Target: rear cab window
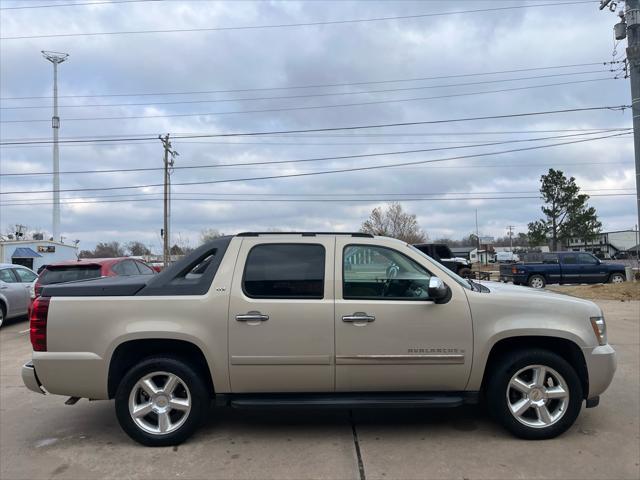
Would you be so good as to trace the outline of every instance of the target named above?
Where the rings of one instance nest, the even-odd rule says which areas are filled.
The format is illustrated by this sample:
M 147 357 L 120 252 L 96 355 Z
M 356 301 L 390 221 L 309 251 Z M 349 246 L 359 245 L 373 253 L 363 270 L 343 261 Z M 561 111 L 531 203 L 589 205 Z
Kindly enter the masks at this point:
M 299 299 L 324 299 L 324 293 L 326 253 L 323 245 L 302 243 L 270 243 L 253 246 L 248 254 L 242 280 L 242 289 L 246 296 L 252 298 Z
M 86 264 L 84 265 L 75 265 L 53 266 L 49 266 L 41 272 L 38 282 L 42 285 L 46 285 L 76 281 L 99 278 L 101 275 L 101 266 L 96 264 Z

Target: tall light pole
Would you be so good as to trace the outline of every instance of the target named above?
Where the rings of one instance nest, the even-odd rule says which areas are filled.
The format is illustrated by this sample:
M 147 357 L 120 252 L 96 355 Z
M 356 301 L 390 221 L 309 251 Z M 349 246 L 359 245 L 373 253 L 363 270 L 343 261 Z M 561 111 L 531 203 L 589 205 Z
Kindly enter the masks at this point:
M 59 169 L 59 135 L 60 119 L 58 115 L 58 99 L 57 76 L 57 70 L 58 64 L 62 63 L 70 56 L 66 53 L 46 51 L 42 51 L 42 56 L 53 64 L 53 114 L 52 119 L 53 141 L 53 210 L 52 235 L 54 240 L 58 241 L 60 225 L 60 192 Z

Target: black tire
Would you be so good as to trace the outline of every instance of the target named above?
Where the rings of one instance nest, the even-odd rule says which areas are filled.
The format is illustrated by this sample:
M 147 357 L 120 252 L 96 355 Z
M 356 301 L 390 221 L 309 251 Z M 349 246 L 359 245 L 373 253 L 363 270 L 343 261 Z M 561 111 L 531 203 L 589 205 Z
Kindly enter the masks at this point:
M 169 357 L 149 357 L 129 370 L 122 379 L 117 389 L 115 397 L 115 406 L 117 418 L 123 430 L 134 440 L 146 446 L 170 446 L 180 444 L 193 434 L 203 420 L 210 405 L 210 396 L 205 383 L 197 371 L 181 359 Z M 188 389 L 190 397 L 191 407 L 186 419 L 179 428 L 169 433 L 159 434 L 149 433 L 141 428 L 133 419 L 129 411 L 129 401 L 130 395 L 137 382 L 145 376 L 155 372 L 165 372 L 176 375 Z
M 625 281 L 626 279 L 625 275 L 621 273 L 617 272 L 610 274 L 608 281 L 610 283 L 618 283 L 617 279 L 621 279 L 619 281 L 620 283 Z
M 469 268 L 462 268 L 458 271 L 458 275 L 461 277 L 466 278 L 470 278 L 472 273 L 472 270 Z
M 506 354 L 494 364 L 492 371 L 488 372 L 489 379 L 486 385 L 486 393 L 487 403 L 491 416 L 500 424 L 517 437 L 530 440 L 541 440 L 554 438 L 563 433 L 573 425 L 580 411 L 584 397 L 581 381 L 573 367 L 565 360 L 555 353 L 545 350 L 533 349 Z M 531 365 L 541 365 L 554 370 L 562 376 L 569 390 L 569 396 L 564 413 L 555 423 L 545 427 L 531 427 L 522 423 L 512 414 L 508 404 L 507 389 L 512 377 L 519 371 Z
M 542 289 L 546 287 L 546 280 L 544 276 L 542 275 L 535 274 L 531 276 L 530 276 L 527 282 L 528 286 L 532 288 Z M 542 285 L 540 286 L 534 286 L 534 284 L 538 285 Z

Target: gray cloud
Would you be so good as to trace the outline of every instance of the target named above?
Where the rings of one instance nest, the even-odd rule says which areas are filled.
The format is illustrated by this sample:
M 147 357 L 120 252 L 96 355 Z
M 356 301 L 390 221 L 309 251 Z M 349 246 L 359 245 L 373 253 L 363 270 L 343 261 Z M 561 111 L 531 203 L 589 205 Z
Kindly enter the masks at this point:
M 39 55 L 41 49 L 68 51 L 72 57 L 60 67 L 60 95 L 102 93 L 218 90 L 384 80 L 604 61 L 611 60 L 611 25 L 617 20 L 591 4 L 360 24 L 201 33 L 89 37 L 3 41 L 0 47 L 2 97 L 50 94 L 51 68 Z M 381 94 L 146 107 L 72 108 L 61 110 L 63 137 L 140 133 L 256 131 L 397 122 L 629 103 L 628 85 L 625 80 L 599 82 L 463 97 L 347 107 L 264 113 L 104 121 L 70 122 L 67 118 L 211 112 L 283 108 L 433 96 L 604 77 L 606 72 L 599 74 Z M 632 140 L 624 138 L 484 158 L 355 173 L 174 188 L 176 193 L 294 193 L 350 194 L 535 191 L 550 163 L 577 177 L 583 188 L 633 188 Z M 367 18 L 529 3 L 525 2 L 439 2 L 175 2 L 47 9 L 2 14 L 2 36 L 68 31 L 103 31 L 286 23 L 351 18 Z M 225 144 L 225 140 L 177 141 L 178 165 L 242 163 L 435 147 L 439 145 L 376 145 L 380 142 L 471 142 L 553 135 L 364 136 L 374 133 L 402 134 L 616 127 L 630 125 L 630 113 L 591 112 L 585 113 L 367 131 L 274 138 L 246 138 Z M 173 232 L 196 242 L 201 228 L 216 228 L 227 232 L 265 228 L 341 230 L 357 229 L 370 210 L 381 203 L 175 201 L 172 210 Z M 480 230 L 486 234 L 502 235 L 508 223 L 522 229 L 540 214 L 537 200 L 509 200 L 405 202 L 431 237 L 462 236 L 475 229 L 475 208 L 479 210 Z M 156 246 L 163 215 L 161 202 L 63 205 L 62 225 L 65 236 L 80 239 L 85 248 L 105 239 L 139 239 Z M 175 171 L 174 182 L 230 179 L 432 159 L 466 153 L 503 150 L 496 146 L 402 156 L 283 165 Z M 160 142 L 136 145 L 61 147 L 61 170 L 161 167 Z M 61 98 L 61 104 L 149 102 L 183 99 L 216 99 L 378 89 L 388 85 L 163 97 Z M 161 171 L 62 176 L 62 189 L 161 183 Z M 0 169 L 5 172 L 50 170 L 52 154 L 48 148 L 2 148 Z M 635 222 L 634 197 L 592 197 L 607 229 L 630 228 Z M 0 230 L 16 222 L 50 228 L 50 206 L 0 206 Z M 46 123 L 2 124 L 1 138 L 50 137 L 50 125 Z M 50 190 L 50 177 L 2 177 L 1 190 Z M 51 117 L 49 109 L 20 111 L 2 110 L 2 120 Z M 66 199 L 89 200 L 131 191 L 62 193 Z M 389 84 L 400 87 L 470 82 L 473 78 Z M 51 100 L 5 101 L 2 106 L 47 105 Z M 48 198 L 49 193 L 4 196 L 14 200 Z M 480 77 L 487 79 L 549 74 L 554 71 Z M 316 145 L 357 142 L 365 145 Z M 608 165 L 567 165 L 588 162 Z

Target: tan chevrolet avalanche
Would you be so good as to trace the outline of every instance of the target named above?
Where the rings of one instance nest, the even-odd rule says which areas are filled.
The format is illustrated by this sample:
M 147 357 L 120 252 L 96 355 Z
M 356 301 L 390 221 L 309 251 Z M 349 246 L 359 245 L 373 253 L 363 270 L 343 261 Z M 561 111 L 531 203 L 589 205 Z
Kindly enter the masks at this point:
M 193 434 L 212 404 L 236 407 L 452 407 L 484 401 L 493 417 L 517 437 L 547 440 L 570 428 L 584 403 L 593 408 L 611 381 L 617 364 L 614 349 L 608 344 L 602 311 L 592 302 L 542 291 L 490 282 L 477 283 L 459 277 L 410 245 L 397 240 L 360 233 L 245 233 L 221 238 L 203 246 L 156 276 L 113 277 L 46 287 L 32 308 L 30 331 L 34 358 L 22 368 L 23 383 L 34 392 L 69 396 L 68 404 L 81 399 L 115 399 L 116 416 L 125 432 L 140 443 L 153 446 L 178 444 Z

